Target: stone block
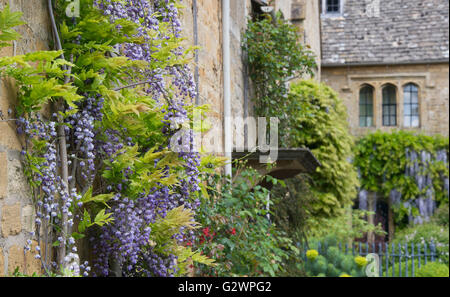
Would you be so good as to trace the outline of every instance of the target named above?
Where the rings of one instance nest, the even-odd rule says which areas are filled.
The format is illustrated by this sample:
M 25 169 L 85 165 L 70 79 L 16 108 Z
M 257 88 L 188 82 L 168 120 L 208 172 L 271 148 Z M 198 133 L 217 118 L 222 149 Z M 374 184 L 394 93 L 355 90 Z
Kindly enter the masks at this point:
M 25 259 L 24 248 L 20 246 L 16 245 L 14 245 L 9 248 L 8 255 L 8 274 L 12 274 L 18 268 L 20 272 L 24 273 L 24 265 Z
M 1 232 L 3 237 L 7 237 L 11 235 L 16 235 L 20 233 L 22 229 L 21 218 L 21 208 L 20 203 L 17 203 L 13 205 L 3 205 L 1 211 Z
M 4 263 L 5 265 L 3 250 L 0 246 L 0 277 L 4 276 L 4 269 L 5 271 Z
M 7 192 L 8 177 L 7 173 L 7 157 L 6 152 L 0 152 L 0 199 L 6 198 Z

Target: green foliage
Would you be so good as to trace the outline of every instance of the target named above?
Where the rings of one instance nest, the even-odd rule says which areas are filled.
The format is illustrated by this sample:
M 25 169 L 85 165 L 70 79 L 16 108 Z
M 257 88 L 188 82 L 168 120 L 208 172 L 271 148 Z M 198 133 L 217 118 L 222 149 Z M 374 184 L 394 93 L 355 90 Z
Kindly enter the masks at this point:
M 448 266 L 449 260 L 449 226 L 442 226 L 430 223 L 425 224 L 406 228 L 400 231 L 396 232 L 395 237 L 393 241 L 394 244 L 402 244 L 402 249 L 405 251 L 404 243 L 408 244 L 409 253 L 411 253 L 411 245 L 412 243 L 416 245 L 421 244 L 427 244 L 429 250 L 432 243 L 436 246 L 437 259 L 439 262 L 446 263 Z
M 355 150 L 355 155 L 354 164 L 360 170 L 361 176 L 361 187 L 369 191 L 379 193 L 385 197 L 389 197 L 391 191 L 395 189 L 401 193 L 403 202 L 413 200 L 425 193 L 427 189 L 420 191 L 413 177 L 405 175 L 406 166 L 410 164 L 406 157 L 406 149 L 418 152 L 426 151 L 435 156 L 437 151 L 444 150 L 449 154 L 449 139 L 440 135 L 430 136 L 402 131 L 398 131 L 391 133 L 387 133 L 378 131 L 362 138 L 358 141 Z M 433 181 L 434 198 L 438 205 L 443 204 L 448 204 L 448 194 L 445 192 L 443 180 L 444 176 L 448 178 L 449 174 L 448 167 L 442 162 L 432 162 L 428 165 L 420 163 L 422 170 L 422 175 L 430 175 Z M 393 209 L 396 214 L 396 222 L 399 223 L 409 212 L 402 203 Z
M 347 115 L 345 107 L 334 91 L 329 86 L 312 81 L 302 81 L 291 86 L 291 90 L 289 95 L 290 101 L 295 102 L 297 112 L 291 114 L 291 125 L 296 128 L 291 131 L 288 147 L 309 147 L 321 164 L 317 171 L 311 174 L 309 179 L 298 177 L 287 182 L 287 188 L 292 196 L 302 200 L 303 188 L 307 188 L 311 197 L 307 206 L 309 215 L 316 218 L 329 218 L 343 214 L 344 209 L 352 204 L 357 192 L 358 183 L 356 170 L 349 161 L 352 154 L 353 139 L 348 131 Z M 281 197 L 286 196 L 280 193 Z
M 331 235 L 326 237 L 324 241 L 324 247 L 322 247 L 321 252 L 317 257 L 307 257 L 301 268 L 305 271 L 307 276 L 314 277 L 339 277 L 345 275 L 356 277 L 365 277 L 365 268 L 367 264 L 367 260 L 361 256 L 354 257 L 351 255 L 346 255 L 344 251 L 339 249 L 336 237 Z M 311 250 L 317 252 L 318 246 L 318 241 L 316 241 L 311 244 L 310 249 L 305 255 L 311 254 Z
M 201 266 L 196 267 L 198 275 L 223 276 L 276 276 L 282 274 L 286 268 L 284 262 L 291 257 L 298 257 L 298 251 L 289 238 L 267 219 L 267 199 L 269 192 L 258 184 L 264 179 L 253 169 L 243 167 L 238 170 L 232 185 L 228 183 L 220 185 L 221 176 L 209 174 L 205 176 L 207 185 L 201 197 L 201 205 L 198 211 L 197 219 L 203 227 L 198 243 L 203 253 L 216 260 L 217 265 L 211 268 Z M 276 183 L 279 181 L 271 180 Z
M 377 235 L 385 235 L 386 233 L 380 224 L 375 226 L 375 225 L 368 223 L 366 218 L 375 213 L 371 212 L 358 210 L 353 210 L 350 212 L 345 212 L 345 214 L 334 218 L 324 219 L 319 219 L 311 218 L 308 225 L 311 229 L 308 233 L 309 237 L 315 239 L 326 238 L 329 234 L 333 234 L 339 242 L 346 242 L 357 238 L 361 238 L 370 231 Z
M 435 262 L 431 262 L 421 267 L 417 272 L 416 277 L 444 277 L 448 278 L 449 276 L 449 269 L 448 265 L 443 264 Z
M 432 219 L 433 222 L 438 225 L 448 227 L 449 225 L 449 204 L 442 204 L 437 210 Z
M 274 20 L 268 15 L 261 20 L 254 21 L 250 20 L 243 38 L 243 49 L 248 54 L 249 74 L 254 86 L 255 95 L 253 99 L 255 103 L 255 111 L 258 116 L 273 117 L 277 117 L 280 121 L 280 137 L 283 138 L 287 135 L 291 127 L 285 123 L 291 113 L 295 111 L 295 107 L 291 105 L 290 100 L 285 100 L 288 93 L 288 87 L 287 82 L 294 77 L 300 77 L 305 74 L 313 75 L 313 69 L 317 66 L 312 51 L 311 51 L 298 42 L 300 38 L 296 27 L 282 18 L 279 12 Z
M 195 222 L 193 212 L 182 206 L 169 211 L 165 217 L 161 217 L 152 224 L 150 226 L 154 235 L 151 239 L 149 245 L 156 252 L 161 255 L 175 255 L 177 258 L 178 267 L 177 276 L 184 276 L 188 271 L 188 266 L 192 261 L 195 263 L 201 264 L 212 267 L 215 261 L 197 252 L 195 252 L 189 247 L 180 246 L 177 239 L 175 238 L 175 234 L 179 234 L 182 229 L 187 230 L 194 230 L 198 228 L 198 223 Z
M 310 229 L 310 224 L 308 223 L 313 217 L 310 210 L 315 202 L 315 198 L 311 192 L 308 181 L 308 176 L 302 174 L 291 180 L 285 180 L 286 186 L 278 185 L 274 186 L 271 193 L 271 197 L 274 201 L 274 205 L 273 209 L 274 213 L 273 220 L 280 230 L 285 232 L 296 242 L 304 241 L 304 237 Z
M 17 12 L 11 12 L 9 5 L 6 5 L 2 11 L 0 11 L 0 48 L 10 46 L 8 42 L 16 40 L 20 37 L 20 34 L 16 32 L 13 28 L 20 25 L 24 24 L 21 18 L 23 13 Z

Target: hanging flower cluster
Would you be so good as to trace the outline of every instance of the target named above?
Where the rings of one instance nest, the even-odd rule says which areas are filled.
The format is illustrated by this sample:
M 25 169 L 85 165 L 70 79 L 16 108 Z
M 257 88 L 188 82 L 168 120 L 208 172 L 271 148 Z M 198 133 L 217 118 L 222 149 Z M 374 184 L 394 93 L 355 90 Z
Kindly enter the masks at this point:
M 110 210 L 114 219 L 114 223 L 103 228 L 99 243 L 95 247 L 98 260 L 95 266 L 101 275 L 109 275 L 109 260 L 113 258 L 120 259 L 124 275 L 136 275 L 137 271 L 146 276 L 173 276 L 176 272 L 176 257 L 172 255 L 162 255 L 152 251 L 148 246 L 148 242 L 152 235 L 152 231 L 149 225 L 155 222 L 158 217 L 165 217 L 170 210 L 183 206 L 188 209 L 195 209 L 199 203 L 190 196 L 198 190 L 200 158 L 198 154 L 191 152 L 193 137 L 192 131 L 188 131 L 188 147 L 182 148 L 178 155 L 184 162 L 185 174 L 179 177 L 177 185 L 166 186 L 160 185 L 152 188 L 147 192 L 140 193 L 138 198 L 116 196 Z M 124 19 L 131 20 L 139 24 L 139 36 L 144 38 L 145 42 L 141 44 L 127 43 L 123 45 L 123 53 L 129 58 L 135 60 L 142 60 L 151 63 L 160 58 L 154 53 L 158 50 L 150 46 L 155 40 L 162 41 L 180 38 L 181 28 L 175 1 L 141 1 L 97 1 L 98 7 L 113 20 Z M 195 97 L 195 85 L 188 68 L 184 65 L 175 65 L 162 69 L 145 69 L 146 92 L 159 103 L 164 114 L 162 131 L 168 139 L 172 138 L 183 124 L 189 121 L 185 105 L 191 102 L 191 98 Z M 103 151 L 108 159 L 112 159 L 120 152 L 120 148 L 131 144 L 116 136 L 122 134 L 118 131 L 109 131 L 111 138 L 115 138 L 115 143 L 122 141 L 123 145 L 112 147 L 106 142 L 103 147 Z M 181 242 L 193 234 L 181 232 L 174 236 Z M 129 181 L 125 178 L 116 190 L 124 192 Z M 183 53 L 183 48 L 175 47 L 171 54 L 180 57 Z M 174 94 L 168 94 L 168 80 L 175 89 Z M 162 27 L 171 28 L 162 34 L 159 29 Z M 178 143 L 186 143 L 184 139 L 179 138 Z M 170 141 L 166 148 L 171 149 Z M 166 176 L 170 175 L 169 168 Z M 132 171 L 131 167 L 126 169 Z

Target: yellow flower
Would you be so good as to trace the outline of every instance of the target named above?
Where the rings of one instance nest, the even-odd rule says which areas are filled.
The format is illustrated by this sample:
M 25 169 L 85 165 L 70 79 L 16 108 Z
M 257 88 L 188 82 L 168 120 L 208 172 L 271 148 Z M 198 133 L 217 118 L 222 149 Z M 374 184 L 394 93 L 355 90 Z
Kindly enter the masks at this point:
M 364 257 L 359 256 L 355 258 L 355 262 L 359 267 L 363 267 L 367 265 L 367 259 Z
M 314 260 L 316 259 L 319 254 L 317 250 L 308 250 L 306 253 L 306 255 L 308 259 L 313 261 Z
M 345 273 L 343 274 L 341 274 L 340 277 L 352 277 L 352 276 Z

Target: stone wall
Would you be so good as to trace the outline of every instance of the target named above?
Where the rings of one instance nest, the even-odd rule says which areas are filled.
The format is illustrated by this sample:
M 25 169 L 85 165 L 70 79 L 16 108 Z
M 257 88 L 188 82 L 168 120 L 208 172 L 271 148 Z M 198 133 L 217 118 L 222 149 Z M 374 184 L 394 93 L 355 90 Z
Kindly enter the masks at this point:
M 34 211 L 30 197 L 30 191 L 24 175 L 19 153 L 22 149 L 22 142 L 15 133 L 15 124 L 11 122 L 0 122 L 0 276 L 12 273 L 17 267 L 21 273 L 31 274 L 40 270 L 40 262 L 34 258 L 36 241 L 33 241 L 32 252 L 24 253 L 24 247 L 27 240 L 31 238 L 29 234 L 32 230 L 33 218 Z M 9 4 L 12 11 L 20 11 L 24 14 L 23 18 L 27 24 L 20 27 L 18 31 L 22 34 L 22 38 L 10 47 L 4 48 L 0 51 L 0 56 L 7 56 L 17 55 L 39 50 L 47 50 L 51 31 L 49 26 L 46 0 L 0 0 L 0 9 Z M 14 110 L 15 102 L 14 88 L 9 80 L 3 78 L 0 82 L 0 109 L 5 119 L 9 118 L 8 110 Z
M 321 33 L 320 12 L 319 1 L 303 0 L 294 0 L 291 6 L 291 12 L 290 19 L 292 23 L 298 27 L 301 37 L 301 43 L 310 47 L 310 48 L 314 53 L 316 57 L 316 61 L 317 65 L 321 65 L 321 58 L 322 54 L 321 49 Z M 321 77 L 321 67 L 319 66 L 316 70 L 316 74 L 315 78 L 320 81 Z
M 186 46 L 195 46 L 195 34 L 197 37 L 197 44 L 200 48 L 198 51 L 198 64 L 193 60 L 190 66 L 193 72 L 197 68 L 198 75 L 197 86 L 199 95 L 198 104 L 208 104 L 212 107 L 209 116 L 217 121 L 215 127 L 217 135 L 222 135 L 223 95 L 222 40 L 221 1 L 195 0 L 187 0 L 182 2 L 185 7 L 181 12 L 182 14 L 181 20 L 183 25 L 183 35 L 186 39 Z M 215 137 L 217 147 L 223 148 L 223 137 Z M 196 2 L 197 9 L 196 24 L 194 13 L 194 2 Z
M 362 135 L 377 130 L 389 131 L 395 129 L 400 129 L 418 131 L 431 135 L 436 134 L 449 135 L 449 67 L 448 63 L 436 64 L 399 65 L 385 66 L 363 66 L 341 67 L 322 67 L 322 80 L 340 94 L 348 110 L 351 132 L 355 135 Z M 414 83 L 419 86 L 419 98 L 421 123 L 419 128 L 405 128 L 403 124 L 403 86 L 408 83 Z M 369 84 L 375 88 L 374 105 L 374 115 L 375 125 L 371 128 L 359 128 L 359 90 L 363 84 Z M 382 127 L 382 92 L 382 86 L 389 83 L 397 87 L 397 127 Z
M 199 103 L 211 105 L 211 111 L 209 115 L 215 129 L 210 131 L 210 135 L 215 135 L 214 140 L 220 142 L 216 145 L 223 149 L 223 89 L 222 38 L 222 0 L 185 0 L 182 21 L 185 30 L 183 35 L 187 38 L 186 45 L 195 45 L 195 35 L 197 35 L 198 44 L 200 48 L 198 56 L 198 74 Z M 248 19 L 252 12 L 251 0 L 231 0 L 231 97 L 232 117 L 244 117 L 253 115 L 253 105 L 251 101 L 251 82 L 246 74 L 245 59 L 242 50 L 242 36 L 245 31 Z M 320 23 L 318 2 L 307 0 L 277 0 L 272 3 L 276 11 L 281 10 L 286 19 L 291 20 L 300 30 L 302 42 L 309 45 L 316 54 L 320 65 Z M 194 1 L 197 6 L 197 25 L 194 21 Z M 244 136 L 244 129 L 235 132 L 240 136 Z M 206 135 L 203 144 L 212 139 Z M 190 66 L 195 72 L 195 60 Z M 320 66 L 317 72 L 320 80 Z M 233 140 L 236 144 L 236 136 Z

